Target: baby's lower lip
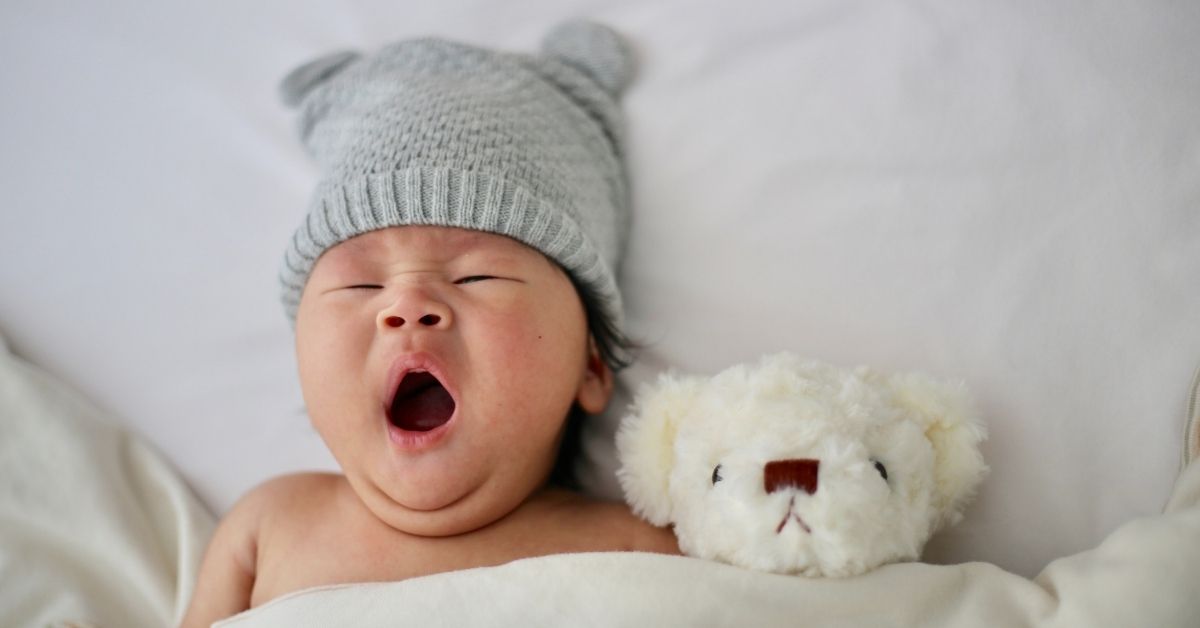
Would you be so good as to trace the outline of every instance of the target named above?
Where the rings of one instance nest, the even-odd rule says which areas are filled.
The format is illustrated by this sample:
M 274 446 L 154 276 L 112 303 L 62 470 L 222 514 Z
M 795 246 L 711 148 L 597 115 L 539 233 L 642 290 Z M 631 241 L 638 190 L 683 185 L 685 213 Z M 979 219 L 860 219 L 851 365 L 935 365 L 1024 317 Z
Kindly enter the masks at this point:
M 422 452 L 431 449 L 443 441 L 456 423 L 458 412 L 457 408 L 453 415 L 444 423 L 432 429 L 424 431 L 417 431 L 405 430 L 393 425 L 385 413 L 384 419 L 387 429 L 388 437 L 394 448 L 401 453 L 409 454 Z

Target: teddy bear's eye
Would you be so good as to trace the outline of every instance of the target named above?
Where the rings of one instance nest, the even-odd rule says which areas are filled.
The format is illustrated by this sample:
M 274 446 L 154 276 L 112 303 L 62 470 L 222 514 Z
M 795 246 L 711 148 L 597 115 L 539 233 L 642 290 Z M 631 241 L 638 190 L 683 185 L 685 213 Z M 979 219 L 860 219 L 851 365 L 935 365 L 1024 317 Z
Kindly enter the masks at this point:
M 877 470 L 885 481 L 889 478 L 885 467 L 880 461 L 875 461 L 874 464 L 875 469 Z
M 720 473 L 721 466 L 719 463 L 713 470 L 711 478 L 714 485 L 723 479 Z

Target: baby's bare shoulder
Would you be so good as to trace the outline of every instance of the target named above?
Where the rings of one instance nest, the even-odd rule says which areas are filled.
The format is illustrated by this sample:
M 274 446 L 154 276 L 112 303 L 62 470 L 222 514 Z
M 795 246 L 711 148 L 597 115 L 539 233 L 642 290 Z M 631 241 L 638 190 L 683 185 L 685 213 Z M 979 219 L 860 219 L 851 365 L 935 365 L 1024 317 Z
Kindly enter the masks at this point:
M 654 526 L 637 517 L 624 503 L 593 499 L 573 494 L 569 496 L 560 496 L 559 506 L 563 517 L 572 520 L 567 528 L 573 530 L 587 530 L 590 537 L 597 546 L 595 550 L 618 550 L 678 554 L 679 550 L 675 536 L 670 529 Z
M 655 526 L 634 515 L 625 504 L 614 504 L 612 516 L 613 520 L 623 527 L 631 541 L 630 550 L 637 551 L 679 555 L 680 553 L 676 537 L 671 529 Z
M 295 473 L 271 478 L 254 487 L 242 495 L 222 518 L 222 524 L 229 527 L 240 528 L 244 527 L 257 528 L 264 518 L 281 508 L 302 504 L 300 497 L 304 492 L 314 490 L 332 480 L 323 476 L 331 474 L 309 473 Z
M 224 618 L 250 607 L 262 573 L 261 567 L 265 543 L 270 540 L 273 522 L 284 522 L 298 518 L 286 516 L 305 506 L 302 497 L 305 493 L 318 493 L 336 486 L 336 477 L 329 474 L 295 474 L 271 479 L 245 493 L 222 518 L 205 552 L 193 596 L 183 626 L 207 626 L 217 619 Z
M 344 476 L 335 473 L 323 472 L 298 472 L 275 477 L 265 481 L 248 492 L 242 499 L 248 505 L 261 508 L 266 507 L 299 507 L 319 501 L 324 497 L 332 497 L 345 481 Z

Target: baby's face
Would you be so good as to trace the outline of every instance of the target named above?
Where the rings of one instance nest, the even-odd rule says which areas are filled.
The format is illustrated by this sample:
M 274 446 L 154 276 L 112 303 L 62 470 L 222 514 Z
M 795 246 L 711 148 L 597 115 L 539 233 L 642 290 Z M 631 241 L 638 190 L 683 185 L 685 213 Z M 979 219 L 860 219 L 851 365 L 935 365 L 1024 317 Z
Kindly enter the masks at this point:
M 302 389 L 310 417 L 359 497 L 380 519 L 398 529 L 419 535 L 442 536 L 477 529 L 508 514 L 543 483 L 555 459 L 565 420 L 575 402 L 590 414 L 603 410 L 611 393 L 611 374 L 592 348 L 582 304 L 566 273 L 539 252 L 505 236 L 453 228 L 408 225 L 370 232 L 331 247 L 316 263 L 304 291 L 296 318 L 296 345 Z

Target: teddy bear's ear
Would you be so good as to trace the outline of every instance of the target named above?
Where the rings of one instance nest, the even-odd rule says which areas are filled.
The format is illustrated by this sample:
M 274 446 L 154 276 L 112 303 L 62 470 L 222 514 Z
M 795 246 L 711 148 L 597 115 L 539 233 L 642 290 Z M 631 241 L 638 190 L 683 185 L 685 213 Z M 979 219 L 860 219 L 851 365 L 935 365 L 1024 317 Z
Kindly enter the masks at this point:
M 935 484 L 934 505 L 938 514 L 932 530 L 957 523 L 962 517 L 962 512 L 988 470 L 979 448 L 979 443 L 986 438 L 986 430 L 973 401 L 964 384 L 938 381 L 922 373 L 893 374 L 885 380 L 895 402 L 921 424 L 935 451 Z
M 635 513 L 654 525 L 664 526 L 672 522 L 672 511 L 669 494 L 669 478 L 675 460 L 674 445 L 680 420 L 687 412 L 698 395 L 704 380 L 697 377 L 668 374 L 661 375 L 655 384 L 642 386 L 635 398 L 630 414 L 623 418 L 616 437 L 617 453 L 621 465 L 617 473 L 628 503 Z

